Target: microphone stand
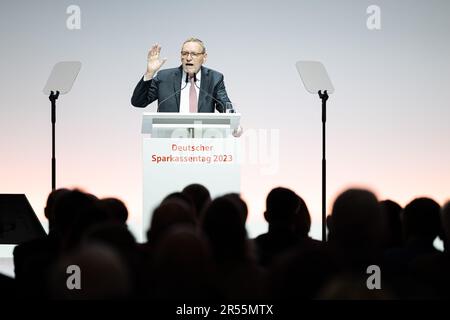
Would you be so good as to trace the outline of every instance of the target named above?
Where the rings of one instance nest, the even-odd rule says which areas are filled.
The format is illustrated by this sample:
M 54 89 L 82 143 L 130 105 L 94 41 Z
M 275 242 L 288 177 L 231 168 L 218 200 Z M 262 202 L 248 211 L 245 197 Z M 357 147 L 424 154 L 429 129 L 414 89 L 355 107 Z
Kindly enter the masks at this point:
M 58 99 L 60 91 L 56 91 L 56 95 L 52 90 L 49 99 L 51 102 L 51 112 L 52 134 L 52 185 L 52 191 L 55 190 L 56 186 L 56 166 L 55 147 L 55 135 L 56 113 L 56 100 Z

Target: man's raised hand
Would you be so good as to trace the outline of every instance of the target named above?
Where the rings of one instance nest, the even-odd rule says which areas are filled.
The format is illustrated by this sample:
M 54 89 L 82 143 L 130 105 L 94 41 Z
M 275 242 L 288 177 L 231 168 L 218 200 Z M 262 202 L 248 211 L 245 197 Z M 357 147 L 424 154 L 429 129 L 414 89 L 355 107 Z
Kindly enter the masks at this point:
M 147 57 L 147 70 L 145 76 L 145 78 L 152 78 L 156 72 L 160 69 L 167 59 L 165 58 L 160 60 L 160 56 L 161 46 L 158 45 L 160 44 L 155 44 L 150 50 Z

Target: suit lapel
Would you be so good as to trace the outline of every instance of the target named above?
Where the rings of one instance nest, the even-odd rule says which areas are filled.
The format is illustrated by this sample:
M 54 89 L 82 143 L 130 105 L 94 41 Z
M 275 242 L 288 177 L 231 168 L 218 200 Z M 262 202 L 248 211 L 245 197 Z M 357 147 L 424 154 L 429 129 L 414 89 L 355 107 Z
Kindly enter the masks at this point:
M 173 75 L 174 79 L 173 78 L 174 93 L 177 92 L 178 92 L 175 96 L 177 104 L 178 111 L 179 113 L 180 107 L 180 92 L 179 92 L 181 88 L 181 80 L 182 76 L 181 67 L 175 71 Z
M 209 79 L 209 73 L 207 69 L 203 67 L 201 67 L 201 73 L 200 86 L 201 90 L 199 90 L 198 108 L 198 112 L 204 108 L 205 104 L 206 94 L 204 93 L 208 91 Z

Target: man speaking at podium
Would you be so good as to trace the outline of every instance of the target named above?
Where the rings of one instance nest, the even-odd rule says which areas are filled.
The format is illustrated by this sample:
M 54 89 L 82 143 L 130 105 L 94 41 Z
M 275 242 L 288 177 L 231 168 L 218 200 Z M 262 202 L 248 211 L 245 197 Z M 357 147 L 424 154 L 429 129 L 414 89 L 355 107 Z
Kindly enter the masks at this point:
M 207 113 L 220 112 L 224 112 L 227 105 L 230 101 L 225 88 L 223 75 L 216 71 L 202 66 L 207 58 L 206 48 L 202 41 L 196 38 L 190 38 L 183 43 L 181 51 L 181 61 L 182 65 L 180 67 L 158 71 L 167 59 L 160 59 L 161 46 L 157 43 L 150 49 L 147 59 L 147 69 L 145 74 L 136 86 L 131 99 L 132 106 L 143 108 L 158 99 L 158 112 L 170 112 L 191 113 L 202 112 Z

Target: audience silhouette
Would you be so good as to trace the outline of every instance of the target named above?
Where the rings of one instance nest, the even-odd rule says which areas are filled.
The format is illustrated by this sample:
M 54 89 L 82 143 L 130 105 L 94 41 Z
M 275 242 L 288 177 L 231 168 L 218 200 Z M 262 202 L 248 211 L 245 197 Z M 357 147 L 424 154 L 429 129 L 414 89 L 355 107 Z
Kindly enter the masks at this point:
M 182 193 L 190 198 L 194 204 L 198 220 L 200 217 L 204 209 L 211 201 L 211 197 L 208 189 L 204 186 L 200 184 L 191 184 L 187 186 L 182 190 Z
M 266 210 L 264 213 L 264 217 L 268 223 L 268 232 L 259 236 L 254 239 L 259 263 L 263 266 L 269 266 L 273 259 L 279 255 L 297 244 L 302 233 L 304 234 L 305 230 L 309 228 L 306 216 L 305 208 L 302 208 L 303 200 L 293 191 L 282 187 L 278 187 L 270 191 L 266 200 Z
M 208 189 L 200 184 L 192 184 L 177 192 L 167 195 L 153 212 L 146 242 L 138 244 L 127 226 L 128 210 L 123 202 L 115 198 L 99 199 L 95 196 L 77 189 L 58 189 L 49 194 L 44 212 L 49 224 L 48 236 L 17 245 L 14 250 L 15 278 L 0 275 L 1 298 L 66 299 L 145 299 L 189 301 L 229 301 L 255 299 L 292 300 L 299 299 L 429 299 L 450 297 L 450 200 L 442 208 L 431 198 L 416 198 L 403 208 L 392 200 L 379 201 L 371 191 L 362 189 L 348 189 L 339 194 L 333 204 L 331 214 L 327 217 L 328 241 L 323 242 L 310 238 L 311 218 L 306 202 L 292 190 L 281 187 L 273 188 L 267 196 L 264 217 L 268 223 L 268 231 L 252 240 L 248 238 L 246 227 L 248 206 L 238 193 L 232 193 L 212 198 Z M 369 266 L 381 269 L 381 286 L 377 291 L 367 286 Z M 81 269 L 80 289 L 69 288 L 68 277 L 75 276 L 73 266 Z M 438 236 L 444 242 L 444 252 L 437 250 L 432 244 Z

